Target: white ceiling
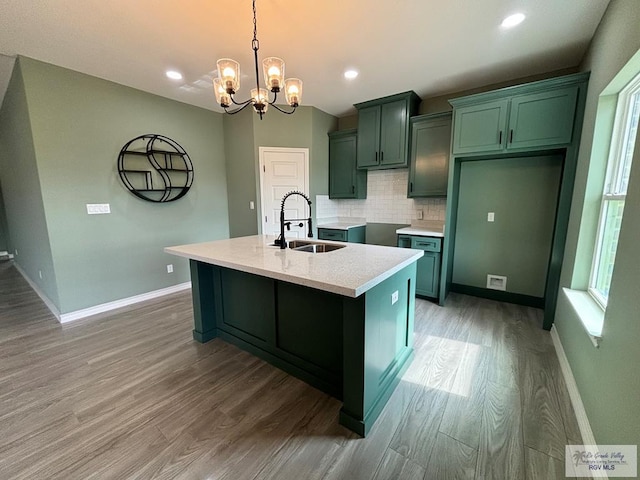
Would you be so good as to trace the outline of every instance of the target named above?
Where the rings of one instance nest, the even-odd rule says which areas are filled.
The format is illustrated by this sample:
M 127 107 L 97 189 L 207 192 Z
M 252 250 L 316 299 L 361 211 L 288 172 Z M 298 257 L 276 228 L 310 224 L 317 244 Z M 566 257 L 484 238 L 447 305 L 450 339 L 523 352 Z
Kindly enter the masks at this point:
M 281 56 L 286 62 L 286 77 L 299 77 L 304 81 L 303 103 L 340 117 L 353 112 L 352 104 L 412 89 L 424 98 L 578 65 L 606 8 L 609 0 L 297 0 L 257 0 L 259 56 Z M 251 41 L 253 33 L 251 0 L 0 0 L 0 53 L 9 56 L 24 55 L 200 107 L 218 111 L 210 83 L 219 57 L 230 57 L 240 62 L 243 76 L 239 98 L 248 98 L 253 68 Z M 509 31 L 498 26 L 506 15 L 519 11 L 528 15 L 524 23 Z M 342 74 L 348 66 L 360 70 L 360 77 L 349 83 Z M 183 81 L 170 81 L 163 72 L 174 68 L 184 73 Z M 0 62 L 0 88 L 6 81 L 11 61 Z

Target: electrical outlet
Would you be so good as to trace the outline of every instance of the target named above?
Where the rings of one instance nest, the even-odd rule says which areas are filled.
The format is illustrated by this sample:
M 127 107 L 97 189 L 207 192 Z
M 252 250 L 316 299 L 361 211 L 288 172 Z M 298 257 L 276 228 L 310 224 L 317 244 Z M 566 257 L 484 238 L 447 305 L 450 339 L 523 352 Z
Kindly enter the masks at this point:
M 249 204 L 250 204 L 249 207 L 250 205 L 250 210 L 254 210 L 255 208 L 255 206 L 254 201 L 250 201 Z
M 42 279 L 43 277 L 41 270 L 38 271 L 39 275 L 39 278 Z
M 423 211 L 422 209 L 418 209 L 416 212 L 416 217 L 418 220 L 422 220 L 423 218 Z
M 397 302 L 399 298 L 399 293 L 397 289 L 396 291 L 392 293 L 391 300 L 392 305 L 396 303 Z
M 173 265 L 171 264 L 167 264 L 166 269 L 167 267 L 167 273 L 173 273 Z
M 15 256 L 18 256 L 18 249 L 15 249 Z
M 488 212 L 487 219 L 488 222 L 494 222 L 495 216 L 494 212 Z

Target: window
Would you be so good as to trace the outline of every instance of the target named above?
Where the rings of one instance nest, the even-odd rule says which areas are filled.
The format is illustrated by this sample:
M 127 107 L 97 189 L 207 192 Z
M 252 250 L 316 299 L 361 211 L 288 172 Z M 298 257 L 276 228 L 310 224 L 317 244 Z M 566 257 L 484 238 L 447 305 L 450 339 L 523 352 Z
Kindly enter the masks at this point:
M 596 245 L 591 274 L 589 292 L 602 307 L 606 309 L 616 253 L 619 234 L 624 208 L 627 189 L 640 113 L 640 75 L 632 80 L 619 94 L 614 127 L 607 167 L 607 172 L 602 200 Z

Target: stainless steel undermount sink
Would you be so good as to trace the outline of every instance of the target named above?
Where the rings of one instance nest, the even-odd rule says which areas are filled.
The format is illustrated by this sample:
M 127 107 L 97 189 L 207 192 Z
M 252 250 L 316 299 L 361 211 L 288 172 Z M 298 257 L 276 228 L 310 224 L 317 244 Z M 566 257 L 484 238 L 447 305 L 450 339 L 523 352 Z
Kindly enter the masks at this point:
M 292 249 L 299 251 L 307 252 L 312 253 L 323 253 L 337 250 L 345 247 L 347 245 L 340 245 L 320 243 L 313 242 L 301 240 L 294 240 L 289 242 L 288 246 Z

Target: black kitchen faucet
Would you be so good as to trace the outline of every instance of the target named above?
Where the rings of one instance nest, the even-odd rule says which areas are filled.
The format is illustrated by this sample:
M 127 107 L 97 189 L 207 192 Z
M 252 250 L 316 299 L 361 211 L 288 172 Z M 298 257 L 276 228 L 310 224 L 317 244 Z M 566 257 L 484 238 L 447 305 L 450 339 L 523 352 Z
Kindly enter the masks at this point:
M 280 222 L 280 234 L 279 238 L 275 240 L 275 244 L 280 246 L 281 249 L 285 249 L 287 246 L 285 239 L 285 225 L 289 231 L 292 223 L 290 222 L 300 222 L 298 226 L 302 227 L 305 220 L 308 225 L 308 237 L 311 238 L 313 237 L 312 227 L 311 208 L 312 201 L 303 193 L 299 191 L 291 191 L 284 196 L 281 203 Z M 285 202 L 291 195 L 300 195 L 307 201 L 309 208 L 309 217 L 300 219 L 285 219 Z

